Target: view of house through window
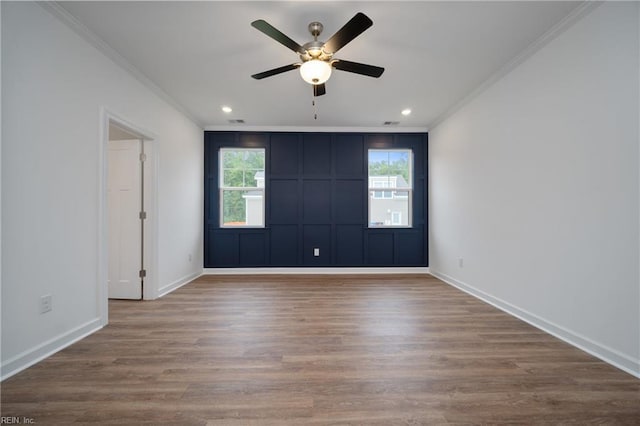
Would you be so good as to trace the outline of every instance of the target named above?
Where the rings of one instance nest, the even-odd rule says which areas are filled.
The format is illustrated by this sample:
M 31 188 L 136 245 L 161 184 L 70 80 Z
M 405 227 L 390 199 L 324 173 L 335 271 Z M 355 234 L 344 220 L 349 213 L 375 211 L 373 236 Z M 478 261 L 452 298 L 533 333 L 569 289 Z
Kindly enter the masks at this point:
M 390 150 L 370 149 L 368 153 L 369 221 L 369 227 L 411 227 L 411 210 L 413 187 L 412 171 L 413 165 L 413 158 L 411 149 L 394 149 Z
M 265 202 L 264 198 L 265 166 L 265 150 L 250 148 L 221 148 L 219 154 L 219 169 L 220 173 L 219 180 L 220 202 L 220 225 L 224 227 L 264 227 L 264 220 Z

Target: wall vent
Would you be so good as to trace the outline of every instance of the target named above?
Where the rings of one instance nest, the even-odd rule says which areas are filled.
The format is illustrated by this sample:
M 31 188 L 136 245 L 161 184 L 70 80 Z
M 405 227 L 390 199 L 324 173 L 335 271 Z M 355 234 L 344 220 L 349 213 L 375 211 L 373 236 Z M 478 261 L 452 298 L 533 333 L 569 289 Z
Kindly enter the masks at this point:
M 383 125 L 388 126 L 394 126 L 399 125 L 400 122 L 398 121 L 385 121 L 383 124 Z
M 245 122 L 245 120 L 243 119 L 230 119 L 227 121 L 231 124 L 244 124 Z

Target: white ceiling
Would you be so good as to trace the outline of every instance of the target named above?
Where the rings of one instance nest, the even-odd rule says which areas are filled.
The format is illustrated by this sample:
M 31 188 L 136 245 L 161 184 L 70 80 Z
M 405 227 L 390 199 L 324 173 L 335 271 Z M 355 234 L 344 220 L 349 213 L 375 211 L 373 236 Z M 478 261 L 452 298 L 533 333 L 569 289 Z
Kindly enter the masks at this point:
M 247 126 L 320 126 L 379 127 L 385 121 L 400 121 L 400 127 L 429 127 L 458 102 L 503 68 L 567 16 L 582 2 L 535 1 L 491 2 L 314 2 L 310 1 L 284 2 L 96 2 L 59 2 L 67 11 L 167 94 L 201 126 L 226 126 L 229 119 L 244 119 Z M 385 73 L 378 79 L 335 70 L 326 85 L 328 94 L 316 100 L 317 121 L 314 117 L 311 86 L 301 79 L 297 70 L 256 81 L 249 75 L 299 61 L 297 55 L 250 26 L 255 19 L 264 19 L 300 44 L 312 40 L 306 25 L 319 20 L 325 27 L 319 40 L 326 40 L 360 10 L 373 20 L 373 26 L 338 52 L 335 57 L 385 67 Z M 230 105 L 234 111 L 227 115 L 220 110 L 222 105 Z M 409 117 L 402 116 L 399 111 L 408 107 L 414 111 Z

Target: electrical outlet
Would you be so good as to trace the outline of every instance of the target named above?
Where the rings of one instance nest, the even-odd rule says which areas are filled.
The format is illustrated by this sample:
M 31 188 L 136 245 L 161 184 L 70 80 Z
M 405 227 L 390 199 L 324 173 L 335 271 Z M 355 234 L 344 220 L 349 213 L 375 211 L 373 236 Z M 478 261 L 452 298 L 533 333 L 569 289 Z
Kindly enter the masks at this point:
M 464 266 L 464 259 L 462 258 L 458 258 L 458 264 L 459 268 L 463 268 Z
M 40 313 L 43 314 L 52 310 L 52 296 L 50 295 L 42 295 L 40 299 Z
M 320 249 L 318 248 L 314 248 L 313 253 L 314 257 L 319 257 L 320 255 Z

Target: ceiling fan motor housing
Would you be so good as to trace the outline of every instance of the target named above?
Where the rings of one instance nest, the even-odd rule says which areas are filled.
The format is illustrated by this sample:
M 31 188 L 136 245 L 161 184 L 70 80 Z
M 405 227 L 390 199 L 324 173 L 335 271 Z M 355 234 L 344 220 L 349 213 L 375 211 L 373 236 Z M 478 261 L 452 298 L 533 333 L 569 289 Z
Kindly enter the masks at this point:
M 328 53 L 323 50 L 324 43 L 316 40 L 307 43 L 302 46 L 306 51 L 306 53 L 300 55 L 301 60 L 305 62 L 312 59 L 317 59 L 327 61 L 331 59 L 333 53 Z
M 300 57 L 303 62 L 310 61 L 308 60 L 316 59 L 324 61 L 329 61 L 334 53 L 330 52 L 325 52 L 323 49 L 325 43 L 318 40 L 318 36 L 322 33 L 324 26 L 319 22 L 315 21 L 308 24 L 308 29 L 311 34 L 314 38 L 314 40 L 303 45 L 303 47 L 306 51 L 306 54 L 301 54 Z

